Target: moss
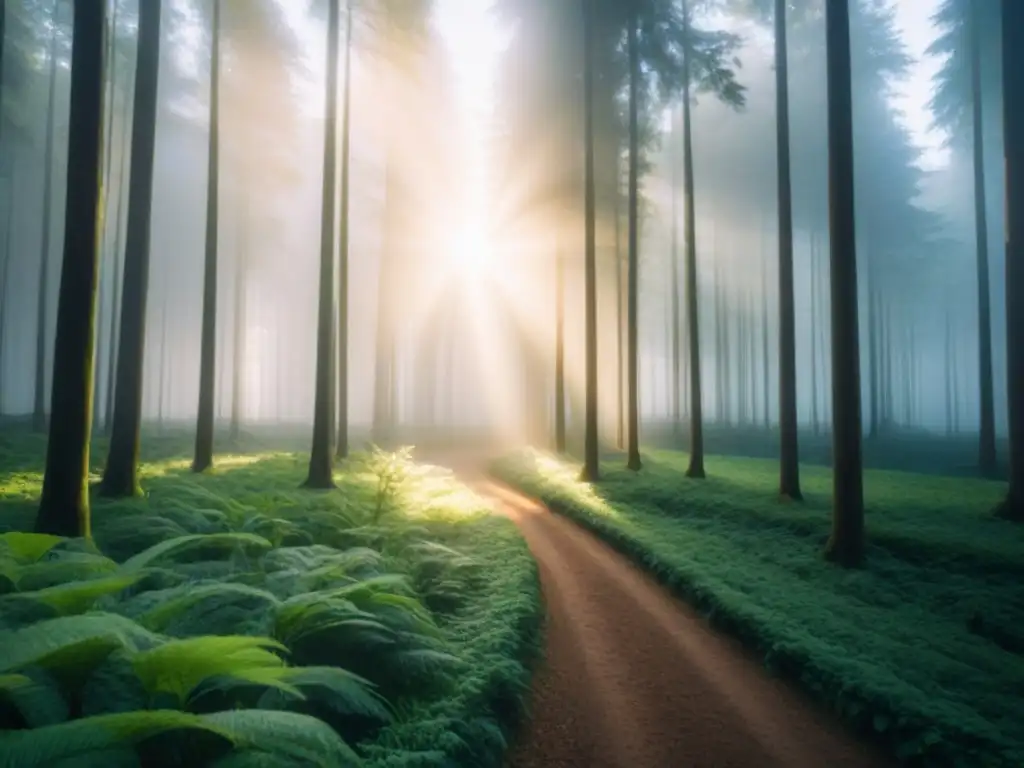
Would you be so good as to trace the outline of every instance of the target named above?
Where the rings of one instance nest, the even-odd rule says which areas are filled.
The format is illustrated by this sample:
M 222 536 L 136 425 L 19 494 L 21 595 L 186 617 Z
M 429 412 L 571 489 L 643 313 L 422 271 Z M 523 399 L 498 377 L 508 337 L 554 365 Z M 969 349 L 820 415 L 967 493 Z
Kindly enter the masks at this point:
M 1024 531 L 989 514 L 1005 487 L 998 483 L 870 471 L 865 479 L 869 544 L 865 568 L 851 571 L 835 568 L 822 559 L 821 548 L 829 533 L 829 471 L 807 467 L 803 474 L 805 503 L 780 503 L 777 496 L 777 464 L 772 461 L 718 457 L 709 460 L 707 480 L 686 479 L 684 454 L 652 451 L 639 474 L 608 464 L 596 486 L 577 482 L 578 467 L 532 451 L 503 459 L 493 467 L 497 475 L 587 528 L 647 569 L 671 590 L 704 611 L 711 621 L 761 654 L 768 668 L 794 681 L 848 722 L 852 728 L 911 765 L 1024 766 L 1024 736 L 1019 727 L 1019 714 L 1024 708 L 1024 658 L 1017 652 L 1012 627 L 1024 626 L 1024 593 L 1020 588 L 1024 551 Z

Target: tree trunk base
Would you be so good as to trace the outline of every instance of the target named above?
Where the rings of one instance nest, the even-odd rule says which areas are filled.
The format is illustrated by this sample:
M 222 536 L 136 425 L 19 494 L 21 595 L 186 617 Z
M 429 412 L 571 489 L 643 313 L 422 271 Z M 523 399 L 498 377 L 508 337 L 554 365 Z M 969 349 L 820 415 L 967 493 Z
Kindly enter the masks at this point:
M 996 517 L 1013 522 L 1024 523 L 1024 500 L 1008 494 L 1005 500 L 998 505 L 995 511 Z
M 97 492 L 100 497 L 114 499 L 138 497 L 142 495 L 142 491 L 135 478 L 131 477 L 120 472 L 106 472 L 97 487 Z
M 804 498 L 800 490 L 786 491 L 784 490 L 779 492 L 779 501 L 784 504 L 799 502 L 803 502 Z
M 841 542 L 836 540 L 834 536 L 830 536 L 824 551 L 824 556 L 827 561 L 832 562 L 844 568 L 857 568 L 863 563 L 864 555 L 862 547 Z
M 627 469 L 636 472 L 640 471 L 642 468 L 642 464 L 641 457 L 637 454 L 629 457 L 627 464 Z
M 703 460 L 695 461 L 692 458 L 686 472 L 686 477 L 696 479 L 705 479 L 706 475 Z
M 327 478 L 310 476 L 302 483 L 301 488 L 309 490 L 333 490 L 338 487 L 334 482 L 332 477 L 328 476 Z
M 584 466 L 579 476 L 579 482 L 594 483 L 599 480 L 599 472 L 588 467 Z

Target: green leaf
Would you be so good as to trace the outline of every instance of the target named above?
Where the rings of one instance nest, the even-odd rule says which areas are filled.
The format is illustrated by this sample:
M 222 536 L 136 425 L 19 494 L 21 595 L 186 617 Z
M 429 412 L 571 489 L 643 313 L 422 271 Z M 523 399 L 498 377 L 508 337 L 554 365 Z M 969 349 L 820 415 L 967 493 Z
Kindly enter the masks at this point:
M 239 546 L 262 550 L 271 549 L 272 545 L 266 538 L 249 533 L 214 533 L 212 534 L 194 534 L 176 537 L 159 543 L 130 558 L 122 564 L 122 568 L 128 571 L 136 571 L 147 567 L 160 560 L 174 557 L 190 549 L 201 547 L 217 547 L 229 550 Z
M 129 573 L 91 580 L 68 583 L 29 592 L 18 593 L 18 598 L 36 601 L 49 606 L 62 616 L 80 614 L 90 609 L 99 598 L 120 592 L 138 581 L 144 575 L 140 573 Z
M 323 721 L 307 715 L 282 711 L 258 710 L 239 710 L 202 715 L 204 721 L 220 732 L 228 734 L 239 747 L 293 758 L 324 768 L 344 768 L 361 766 L 362 762 L 356 753 Z
M 41 558 L 55 546 L 66 540 L 62 537 L 46 534 L 13 531 L 0 535 L 0 546 L 5 546 L 15 559 L 29 563 L 37 561 Z
M 231 737 L 227 730 L 209 719 L 173 710 L 154 710 L 94 716 L 29 730 L 0 732 L 0 768 L 41 768 L 65 760 L 87 758 L 88 754 L 136 744 L 149 737 L 174 729 L 196 729 L 206 731 L 231 741 Z

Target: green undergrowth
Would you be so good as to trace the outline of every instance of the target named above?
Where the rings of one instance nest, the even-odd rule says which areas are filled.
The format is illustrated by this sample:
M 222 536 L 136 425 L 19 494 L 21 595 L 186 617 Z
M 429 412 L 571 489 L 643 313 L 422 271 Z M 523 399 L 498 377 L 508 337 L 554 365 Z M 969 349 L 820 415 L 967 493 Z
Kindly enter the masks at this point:
M 617 463 L 602 466 L 602 480 L 594 486 L 578 482 L 579 466 L 532 451 L 509 456 L 494 464 L 494 473 L 605 539 L 758 653 L 770 670 L 794 681 L 846 721 L 861 736 L 875 742 L 910 766 L 1024 766 L 1024 587 L 1024 527 L 996 519 L 990 512 L 1005 490 L 1003 483 L 870 471 L 865 477 L 866 521 L 869 543 L 865 568 L 843 571 L 820 556 L 830 528 L 830 472 L 805 467 L 802 478 L 806 499 L 798 504 L 777 498 L 777 464 L 769 460 L 709 457 L 707 480 L 685 478 L 686 455 L 653 451 L 638 474 Z
M 508 735 L 521 716 L 542 613 L 535 564 L 512 522 L 496 515 L 446 471 L 415 463 L 408 453 L 368 452 L 346 461 L 336 472 L 337 491 L 304 491 L 305 456 L 261 450 L 219 456 L 214 470 L 199 477 L 190 472 L 182 441 L 156 441 L 141 471 L 145 498 L 116 501 L 93 498 L 93 540 L 67 539 L 29 533 L 40 490 L 41 440 L 24 434 L 0 435 L 0 766 L 195 766 L 271 768 L 310 766 L 499 767 Z

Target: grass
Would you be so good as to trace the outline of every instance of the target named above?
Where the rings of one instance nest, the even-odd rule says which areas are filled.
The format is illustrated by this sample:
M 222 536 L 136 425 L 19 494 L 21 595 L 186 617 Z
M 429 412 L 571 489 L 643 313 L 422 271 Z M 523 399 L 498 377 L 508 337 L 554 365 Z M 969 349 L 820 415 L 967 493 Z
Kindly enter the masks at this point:
M 767 460 L 709 457 L 706 481 L 685 478 L 686 456 L 676 452 L 655 451 L 645 455 L 645 469 L 633 474 L 619 464 L 603 466 L 603 480 L 594 486 L 577 482 L 578 466 L 535 452 L 517 454 L 495 463 L 494 473 L 596 533 L 657 577 L 674 592 L 703 610 L 714 624 L 736 636 L 761 655 L 769 669 L 792 680 L 846 721 L 860 735 L 877 743 L 908 765 L 1024 766 L 1024 594 L 1024 528 L 994 518 L 991 511 L 1006 489 L 1001 483 L 870 470 L 865 479 L 868 556 L 865 568 L 849 571 L 830 566 L 820 555 L 830 527 L 830 472 L 809 466 L 803 470 L 804 503 L 782 503 L 777 496 L 777 463 Z
M 500 766 L 508 735 L 522 714 L 542 613 L 535 563 L 512 522 L 492 513 L 448 472 L 416 463 L 405 453 L 361 453 L 337 468 L 335 491 L 301 491 L 307 462 L 301 454 L 271 450 L 271 439 L 244 441 L 204 476 L 190 473 L 187 435 L 146 436 L 142 481 L 146 498 L 115 501 L 94 498 L 92 542 L 30 534 L 40 490 L 45 441 L 18 428 L 0 433 L 0 766 L 88 765 L 333 766 Z

